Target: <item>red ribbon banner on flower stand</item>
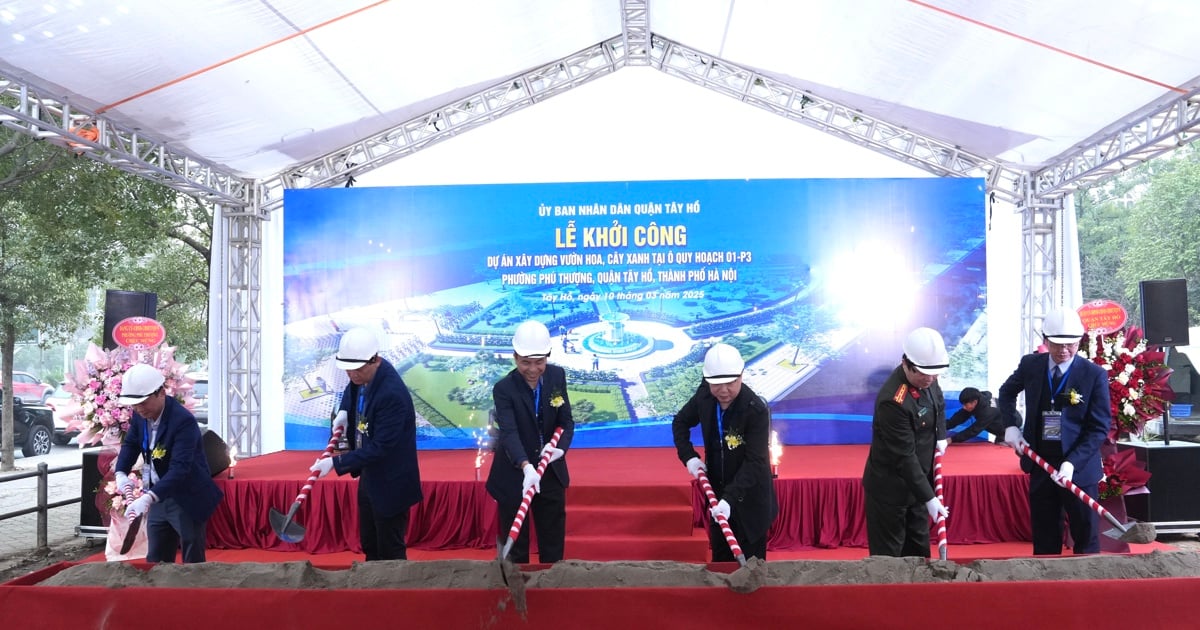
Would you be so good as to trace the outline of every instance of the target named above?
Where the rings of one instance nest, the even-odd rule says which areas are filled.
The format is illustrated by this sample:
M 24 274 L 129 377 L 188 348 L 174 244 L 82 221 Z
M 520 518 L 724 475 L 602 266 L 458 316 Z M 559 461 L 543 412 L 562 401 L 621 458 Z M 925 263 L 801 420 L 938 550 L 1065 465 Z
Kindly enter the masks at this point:
M 162 343 L 165 339 L 165 328 L 159 321 L 150 318 L 138 316 L 123 319 L 114 326 L 112 333 L 113 340 L 117 345 L 134 350 L 143 350 L 155 347 Z
M 1123 328 L 1127 320 L 1127 313 L 1122 305 L 1112 300 L 1104 299 L 1099 299 L 1087 303 L 1076 309 L 1086 330 L 1102 334 L 1114 332 Z

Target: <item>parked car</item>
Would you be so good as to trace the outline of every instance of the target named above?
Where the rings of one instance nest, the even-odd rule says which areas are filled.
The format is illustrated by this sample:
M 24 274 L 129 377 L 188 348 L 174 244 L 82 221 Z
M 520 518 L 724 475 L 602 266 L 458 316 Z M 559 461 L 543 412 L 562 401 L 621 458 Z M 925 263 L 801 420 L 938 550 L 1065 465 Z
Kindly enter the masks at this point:
M 49 407 L 38 404 L 25 404 L 18 398 L 14 398 L 14 446 L 19 446 L 24 456 L 29 457 L 48 454 L 51 450 L 54 431 L 53 413 Z M 0 403 L 3 399 L 0 392 Z
M 197 421 L 202 427 L 207 427 L 208 421 L 208 402 L 209 398 L 208 385 L 208 377 L 207 373 L 191 373 L 187 375 L 194 381 L 191 410 Z
M 44 404 L 49 397 L 53 393 L 55 388 L 49 384 L 41 381 L 28 372 L 13 371 L 13 386 L 14 396 L 25 403 Z
M 69 429 L 66 421 L 59 418 L 57 413 L 60 406 L 69 403 L 72 399 L 72 394 L 66 391 L 63 387 L 59 386 L 50 396 L 46 402 L 46 404 L 52 411 L 54 418 L 54 442 L 59 445 L 68 445 L 72 439 L 78 436 L 80 432 L 78 429 Z

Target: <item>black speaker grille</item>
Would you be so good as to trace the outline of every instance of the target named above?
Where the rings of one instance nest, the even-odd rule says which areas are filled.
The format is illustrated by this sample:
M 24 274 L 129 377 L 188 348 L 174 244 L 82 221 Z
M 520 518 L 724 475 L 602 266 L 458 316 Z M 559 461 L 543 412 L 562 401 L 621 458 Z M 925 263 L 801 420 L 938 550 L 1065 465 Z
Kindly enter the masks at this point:
M 1187 290 L 1185 279 L 1143 281 L 1139 283 L 1141 302 L 1142 325 L 1146 339 L 1149 343 L 1164 346 L 1189 345 Z

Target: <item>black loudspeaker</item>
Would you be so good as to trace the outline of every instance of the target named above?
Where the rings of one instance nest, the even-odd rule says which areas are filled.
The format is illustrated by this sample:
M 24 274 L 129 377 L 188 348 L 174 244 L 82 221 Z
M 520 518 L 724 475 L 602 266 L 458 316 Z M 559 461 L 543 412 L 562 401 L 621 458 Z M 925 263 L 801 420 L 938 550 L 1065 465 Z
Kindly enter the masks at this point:
M 230 462 L 228 447 L 225 441 L 213 431 L 203 430 L 202 443 L 211 474 L 214 478 L 229 468 Z
M 1147 343 L 1163 346 L 1189 345 L 1187 288 L 1185 279 L 1163 280 L 1143 281 L 1139 283 L 1139 288 L 1141 303 L 1142 325 Z
M 113 339 L 112 332 L 117 323 L 127 318 L 140 316 L 155 319 L 156 315 L 157 294 L 153 293 L 116 290 L 106 290 L 104 318 L 104 350 L 116 349 L 117 345 Z
M 81 533 L 87 534 L 90 529 L 92 533 L 106 534 L 107 530 L 106 525 L 103 521 L 101 513 L 96 504 L 97 491 L 102 479 L 99 467 L 99 455 L 96 449 L 82 451 L 80 519 Z
M 1159 531 L 1190 527 L 1200 522 L 1200 487 L 1196 482 L 1200 477 L 1200 445 L 1174 442 L 1168 445 L 1161 442 L 1150 442 L 1145 446 L 1119 444 L 1119 450 L 1133 449 L 1137 460 L 1152 474 L 1146 486 L 1150 493 L 1125 496 L 1126 509 L 1129 516 L 1141 521 L 1156 523 Z

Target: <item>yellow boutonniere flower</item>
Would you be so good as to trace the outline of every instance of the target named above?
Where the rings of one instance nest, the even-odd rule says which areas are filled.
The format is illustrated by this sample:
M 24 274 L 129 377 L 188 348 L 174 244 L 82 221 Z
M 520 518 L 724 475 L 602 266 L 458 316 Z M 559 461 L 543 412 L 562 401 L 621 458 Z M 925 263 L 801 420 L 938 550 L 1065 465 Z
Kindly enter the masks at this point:
M 151 453 L 152 459 L 159 460 L 165 458 L 167 452 L 164 446 L 159 445 L 154 448 Z
M 365 420 L 360 420 L 357 424 L 356 428 L 359 433 L 366 433 L 368 428 L 368 422 L 364 419 Z
M 550 398 L 549 404 L 553 407 L 557 408 L 562 406 L 565 401 L 563 395 L 555 395 Z
M 739 447 L 743 444 L 743 440 L 742 436 L 732 433 L 725 435 L 725 440 L 727 447 L 731 450 L 735 449 Z
M 1067 393 L 1067 398 L 1070 405 L 1077 405 L 1083 402 L 1083 397 L 1079 392 L 1072 388 Z

